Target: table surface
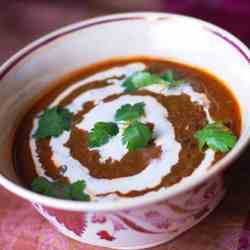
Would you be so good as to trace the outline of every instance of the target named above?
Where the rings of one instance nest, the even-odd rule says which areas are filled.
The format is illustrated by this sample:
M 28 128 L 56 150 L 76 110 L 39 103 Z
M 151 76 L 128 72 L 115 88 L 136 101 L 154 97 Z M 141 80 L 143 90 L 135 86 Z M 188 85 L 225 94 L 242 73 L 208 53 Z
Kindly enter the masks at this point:
M 180 246 L 188 246 L 188 250 L 236 250 L 245 250 L 250 249 L 250 219 L 244 223 L 242 219 L 250 207 L 250 197 L 247 192 L 250 188 L 250 169 L 248 168 L 250 160 L 250 146 L 242 155 L 231 171 L 234 177 L 227 196 L 220 206 L 202 223 L 187 233 L 183 234 L 178 240 L 153 250 L 185 250 L 185 248 L 180 249 Z M 0 9 L 0 34 L 1 38 L 0 59 L 1 63 L 18 50 L 33 40 L 51 31 L 63 26 L 89 17 L 121 11 L 110 7 L 98 6 L 99 0 L 95 6 L 92 1 L 28 1 L 0 0 L 4 7 Z M 101 249 L 90 246 L 80 244 L 61 235 L 41 217 L 35 211 L 29 203 L 15 196 L 0 188 L 0 249 L 7 250 L 76 250 Z M 234 1 L 230 0 L 210 0 L 198 1 L 194 0 L 172 1 L 159 0 L 162 9 L 174 12 L 187 14 L 202 18 L 218 24 L 239 36 L 244 42 L 250 45 L 250 30 L 245 22 L 250 15 L 250 0 L 242 0 Z M 211 224 L 215 229 L 211 234 Z M 197 237 L 199 242 L 194 241 Z M 153 10 L 152 5 L 149 10 Z M 245 225 L 244 230 L 241 225 Z

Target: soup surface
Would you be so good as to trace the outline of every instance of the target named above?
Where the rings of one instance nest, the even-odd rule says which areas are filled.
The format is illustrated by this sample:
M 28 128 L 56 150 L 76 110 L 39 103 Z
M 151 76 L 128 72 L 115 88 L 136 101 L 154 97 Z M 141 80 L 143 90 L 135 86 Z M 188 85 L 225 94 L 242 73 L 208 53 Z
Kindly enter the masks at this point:
M 72 183 L 77 181 L 84 180 L 86 185 L 85 191 L 93 201 L 99 201 L 128 198 L 160 192 L 173 187 L 205 173 L 213 164 L 226 154 L 227 150 L 219 150 L 208 144 L 199 146 L 197 131 L 201 131 L 209 124 L 221 121 L 225 129 L 237 138 L 240 134 L 241 120 L 238 104 L 229 89 L 216 77 L 200 69 L 174 62 L 144 57 L 125 59 L 116 59 L 96 64 L 65 76 L 53 84 L 53 88 L 46 91 L 31 108 L 24 117 L 17 130 L 14 145 L 13 156 L 15 168 L 25 185 L 30 186 L 35 177 L 42 176 L 50 181 L 61 180 Z M 36 136 L 43 112 L 54 107 L 59 107 L 68 111 L 73 116 L 70 126 L 59 134 L 43 138 Z M 111 123 L 116 132 L 108 134 L 107 130 L 93 130 L 98 122 Z

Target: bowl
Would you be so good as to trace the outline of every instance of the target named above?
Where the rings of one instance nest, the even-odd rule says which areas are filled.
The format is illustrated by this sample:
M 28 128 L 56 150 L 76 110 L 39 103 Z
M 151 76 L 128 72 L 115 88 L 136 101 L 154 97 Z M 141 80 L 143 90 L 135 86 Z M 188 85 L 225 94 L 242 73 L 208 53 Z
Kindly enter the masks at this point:
M 235 37 L 219 27 L 200 20 L 184 16 L 162 13 L 145 13 L 129 13 L 100 17 L 77 23 L 54 32 L 36 41 L 19 52 L 1 66 L 0 71 L 1 90 L 0 95 L 0 148 L 0 184 L 13 193 L 31 202 L 40 214 L 44 217 L 62 233 L 78 241 L 99 246 L 120 249 L 145 249 L 173 239 L 205 218 L 218 204 L 225 194 L 224 175 L 225 171 L 236 158 L 247 144 L 250 137 L 250 103 L 248 95 L 250 91 L 250 53 L 246 46 Z M 59 78 L 82 67 L 115 57 L 127 57 L 140 55 L 158 57 L 181 62 L 202 68 L 213 73 L 223 80 L 233 92 L 239 102 L 242 118 L 242 131 L 236 146 L 224 158 L 202 173 L 194 174 L 180 185 L 175 185 L 162 192 L 157 192 L 150 196 L 144 196 L 116 201 L 108 201 L 103 203 L 70 201 L 56 199 L 37 194 L 23 187 L 13 168 L 12 159 L 12 146 L 15 130 L 23 115 L 39 95 Z

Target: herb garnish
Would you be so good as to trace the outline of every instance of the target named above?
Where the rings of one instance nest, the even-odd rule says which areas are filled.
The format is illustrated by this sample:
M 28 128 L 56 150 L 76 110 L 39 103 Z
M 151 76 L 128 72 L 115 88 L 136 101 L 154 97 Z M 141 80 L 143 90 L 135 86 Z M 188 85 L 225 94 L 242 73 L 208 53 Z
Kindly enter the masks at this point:
M 169 70 L 163 74 L 162 77 L 165 80 L 165 84 L 166 83 L 168 87 L 173 88 L 171 87 L 176 87 L 181 84 L 183 84 L 183 80 L 175 80 L 174 78 L 174 74 L 172 70 Z
M 125 122 L 125 127 L 122 133 L 122 140 L 123 144 L 127 145 L 128 150 L 132 151 L 146 147 L 152 139 L 152 131 L 147 124 L 137 121 L 141 116 L 145 115 L 145 102 L 140 102 L 133 105 L 129 104 L 126 104 L 120 107 L 116 112 L 115 116 L 115 120 L 119 122 Z M 111 137 L 117 135 L 119 131 L 118 125 L 113 122 L 97 122 L 94 127 L 88 135 L 88 142 L 90 148 L 95 147 L 99 147 L 105 144 L 109 141 Z
M 137 119 L 142 116 L 145 115 L 144 106 L 145 108 L 145 103 L 141 102 L 133 105 L 129 104 L 124 105 L 120 107 L 117 111 L 115 115 L 115 120 L 118 121 L 129 121 Z
M 127 145 L 128 151 L 132 151 L 146 147 L 149 142 L 151 141 L 152 137 L 152 132 L 150 128 L 145 124 L 137 120 L 142 116 L 145 115 L 145 104 L 144 102 L 140 102 L 133 105 L 130 104 L 126 104 L 120 107 L 117 111 L 115 115 L 115 119 L 118 121 L 123 121 L 127 122 L 127 126 L 124 130 L 122 136 L 122 140 L 123 144 Z
M 51 182 L 46 179 L 43 177 L 36 177 L 33 181 L 31 185 L 32 190 L 35 192 L 52 197 L 56 198 L 69 200 L 86 201 L 90 201 L 90 196 L 84 192 L 86 185 L 85 181 L 78 181 L 71 184 L 63 181 L 59 181 Z
M 148 86 L 153 84 L 157 84 L 164 83 L 164 81 L 162 78 L 155 74 L 145 71 L 141 71 L 141 72 L 134 73 L 134 74 L 126 79 L 122 85 L 125 88 L 127 92 L 131 92 L 135 91 L 140 88 Z
M 134 151 L 134 150 L 143 148 L 147 146 L 148 144 L 152 139 L 152 130 L 145 124 L 141 122 L 137 121 L 133 121 L 124 131 L 122 139 L 124 145 L 125 144 L 126 144 L 129 151 Z
M 132 92 L 137 90 L 143 87 L 149 86 L 155 84 L 164 84 L 168 87 L 175 87 L 183 83 L 183 80 L 177 80 L 174 78 L 174 74 L 172 70 L 169 70 L 166 72 L 161 76 L 151 73 L 147 71 L 143 71 L 134 73 L 133 75 L 129 77 L 123 82 L 122 86 L 125 88 L 126 92 Z
M 237 137 L 221 122 L 214 122 L 216 123 L 209 124 L 205 127 L 197 131 L 194 136 L 198 141 L 199 148 L 202 150 L 205 145 L 214 150 L 214 151 L 218 151 L 223 153 L 227 152 L 234 147 L 235 143 L 236 145 Z
M 42 139 L 52 137 L 57 137 L 65 130 L 69 130 L 73 117 L 73 113 L 64 108 L 58 107 L 54 107 L 52 108 L 46 109 L 42 115 L 40 117 L 37 131 L 35 133 L 33 136 L 37 139 Z
M 112 122 L 97 122 L 94 127 L 88 135 L 88 144 L 90 148 L 97 147 L 99 147 L 105 144 L 114 136 L 119 133 L 119 129 L 116 123 Z

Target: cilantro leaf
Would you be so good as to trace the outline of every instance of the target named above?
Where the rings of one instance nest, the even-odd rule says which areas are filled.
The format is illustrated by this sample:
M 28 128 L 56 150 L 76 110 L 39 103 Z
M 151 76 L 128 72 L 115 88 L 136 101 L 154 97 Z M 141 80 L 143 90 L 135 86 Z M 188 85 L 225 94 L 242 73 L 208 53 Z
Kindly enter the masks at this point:
M 133 121 L 124 131 L 122 140 L 124 145 L 125 144 L 126 144 L 129 151 L 134 151 L 134 150 L 143 148 L 147 146 L 148 144 L 152 139 L 152 131 L 147 125 L 142 123 L 138 121 Z
M 162 82 L 164 82 L 162 78 L 157 75 L 151 73 L 146 71 L 141 71 L 143 72 L 138 72 L 127 78 L 128 79 L 124 81 L 122 85 L 126 90 L 127 92 L 131 92 L 135 91 L 140 88 L 154 84 L 164 83 Z
M 48 196 L 58 198 L 69 200 L 71 200 L 70 189 L 70 185 L 62 181 L 57 181 L 53 183 L 52 182 L 51 187 L 46 194 Z
M 46 179 L 42 177 L 38 177 L 34 179 L 31 185 L 33 191 L 35 191 L 35 192 L 44 194 L 49 192 L 50 188 L 51 190 L 52 183 L 50 182 Z
M 52 137 L 52 136 L 57 137 L 65 130 L 69 130 L 73 117 L 73 113 L 72 113 L 66 109 L 65 109 L 58 107 L 54 107 L 44 111 L 44 112 L 40 117 L 39 121 L 38 128 L 33 137 L 37 139 L 42 139 Z
M 124 81 L 122 85 L 125 89 L 127 92 L 131 92 L 135 91 L 140 88 L 155 84 L 160 84 L 164 83 L 165 84 L 169 87 L 175 87 L 183 83 L 183 80 L 177 80 L 174 78 L 174 74 L 172 70 L 168 70 L 168 71 L 164 73 L 161 77 L 155 74 L 151 73 L 147 71 L 143 71 L 134 73 L 133 75 L 129 77 Z
M 110 122 L 97 122 L 94 127 L 88 135 L 88 144 L 90 148 L 97 147 L 101 146 L 105 144 L 109 141 L 111 137 L 115 136 L 119 131 L 119 129 L 116 123 Z
M 86 187 L 85 181 L 78 181 L 74 183 L 71 184 L 63 181 L 59 181 L 51 182 L 46 179 L 43 177 L 38 177 L 33 180 L 33 181 L 31 185 L 32 190 L 35 192 L 46 195 L 51 197 L 69 200 L 88 201 L 90 200 L 90 196 L 88 194 L 84 193 L 84 191 Z
M 174 78 L 174 74 L 172 70 L 169 70 L 162 75 L 162 79 L 164 79 L 166 84 L 167 84 L 168 87 L 176 87 L 181 84 L 183 84 L 183 80 L 175 80 Z
M 162 77 L 165 81 L 170 82 L 174 81 L 174 75 L 172 70 L 169 70 L 163 74 Z
M 71 184 L 70 186 L 71 192 L 71 196 L 72 200 L 87 201 L 91 200 L 90 199 L 89 195 L 83 192 L 83 189 L 84 191 L 86 187 L 86 183 L 83 181 L 78 181 L 76 182 Z
M 198 142 L 199 148 L 202 150 L 205 145 L 214 150 L 214 151 L 218 151 L 223 153 L 227 152 L 231 149 L 233 148 L 237 141 L 237 137 L 221 122 L 214 122 L 216 123 L 209 124 L 205 127 L 197 131 L 194 135 Z
M 141 102 L 133 105 L 129 104 L 124 105 L 120 107 L 117 111 L 115 115 L 115 120 L 118 121 L 129 121 L 134 120 L 144 115 L 145 115 L 145 109 L 144 111 L 145 103 Z

